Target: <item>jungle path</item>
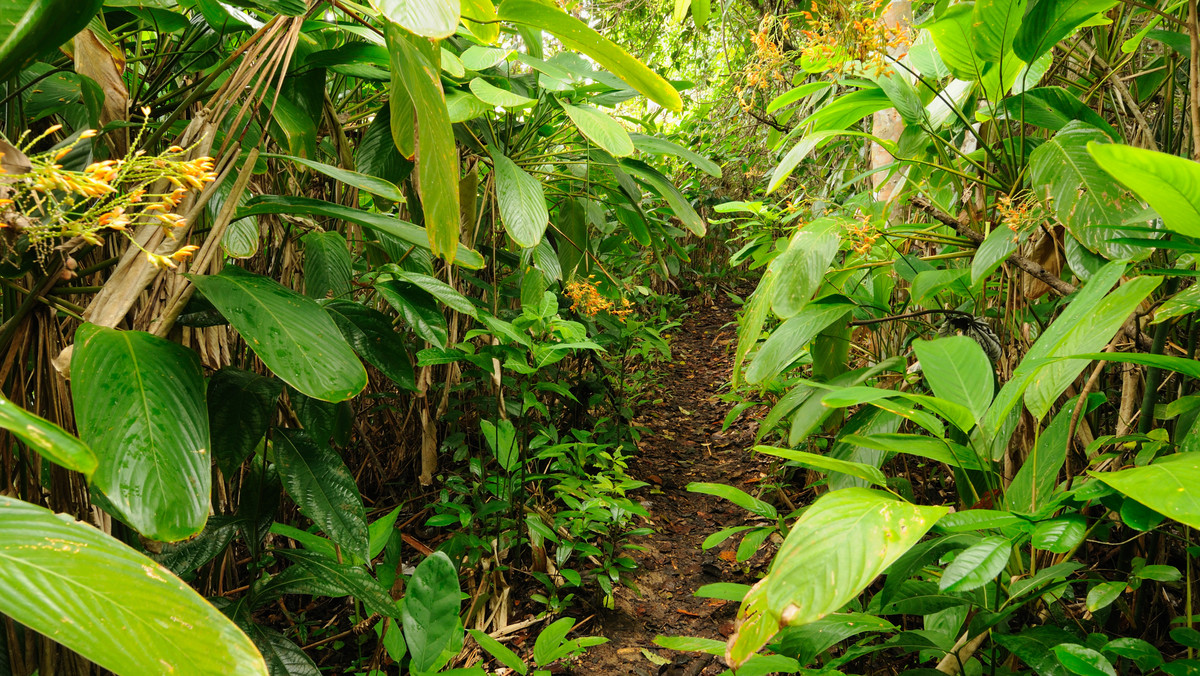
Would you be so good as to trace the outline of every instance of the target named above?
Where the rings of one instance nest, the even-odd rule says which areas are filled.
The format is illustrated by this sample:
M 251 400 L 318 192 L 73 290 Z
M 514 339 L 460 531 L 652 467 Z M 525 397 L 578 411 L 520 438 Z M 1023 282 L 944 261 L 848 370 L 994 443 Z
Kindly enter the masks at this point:
M 768 542 L 760 553 L 745 564 L 734 563 L 740 534 L 707 551 L 700 548 L 706 537 L 725 527 L 751 524 L 750 513 L 722 499 L 685 490 L 690 482 L 730 483 L 754 495 L 770 464 L 768 459 L 749 455 L 757 423 L 744 417 L 722 434 L 721 425 L 732 404 L 719 399 L 730 377 L 736 340 L 735 303 L 719 291 L 713 301 L 693 298 L 681 327 L 669 332 L 673 361 L 652 366 L 659 373 L 652 398 L 662 403 L 643 405 L 637 412 L 636 424 L 646 430 L 639 441 L 640 454 L 629 462 L 631 475 L 652 485 L 633 492 L 651 512 L 655 533 L 635 540 L 645 551 L 633 553 L 640 566 L 633 576 L 640 595 L 625 587 L 616 592 L 615 610 L 598 610 L 580 634 L 606 636 L 610 642 L 589 650 L 571 669 L 578 676 L 696 676 L 718 674 L 726 669 L 722 660 L 708 655 L 676 652 L 659 647 L 652 642 L 657 635 L 702 637 L 724 641 L 732 631 L 737 603 L 694 597 L 696 589 L 712 582 L 754 583 L 754 572 L 762 569 L 776 546 Z

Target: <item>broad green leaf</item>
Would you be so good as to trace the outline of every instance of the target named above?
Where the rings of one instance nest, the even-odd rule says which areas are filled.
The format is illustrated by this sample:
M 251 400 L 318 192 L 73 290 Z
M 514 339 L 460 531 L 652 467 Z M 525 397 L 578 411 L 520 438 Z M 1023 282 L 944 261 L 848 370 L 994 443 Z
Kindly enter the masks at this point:
M 630 156 L 634 149 L 634 144 L 628 132 L 614 119 L 598 109 L 585 105 L 574 105 L 560 103 L 565 112 L 584 136 L 612 155 L 618 157 Z
M 0 0 L 0 81 L 10 81 L 25 67 L 34 61 L 39 55 L 53 51 L 87 26 L 89 22 L 101 9 L 104 0 Z
M 704 236 L 707 229 L 704 221 L 697 213 L 691 205 L 688 199 L 679 191 L 671 181 L 651 166 L 637 159 L 629 158 L 620 160 L 620 167 L 627 171 L 667 202 L 676 217 L 680 219 L 685 227 L 698 237 Z
M 992 274 L 1007 258 L 1016 251 L 1018 245 L 1029 236 L 1029 229 L 1024 230 L 1020 233 L 1013 233 L 1008 227 L 996 227 L 978 247 L 972 260 L 971 275 L 971 286 L 975 286 Z
M 1007 539 L 1000 537 L 989 537 L 958 553 L 954 560 L 948 565 L 939 582 L 939 589 L 943 591 L 969 591 L 983 586 L 992 581 L 1003 571 L 1009 560 L 1013 544 Z
M 713 177 L 719 178 L 723 175 L 720 166 L 708 158 L 695 152 L 683 146 L 667 140 L 642 134 L 630 133 L 629 135 L 635 148 L 642 152 L 657 155 L 673 155 L 684 160 Z
M 726 659 L 733 667 L 743 663 L 763 645 L 783 626 L 795 626 L 811 623 L 837 610 L 855 597 L 900 556 L 917 543 L 937 520 L 947 512 L 947 508 L 918 506 L 896 500 L 890 495 L 862 488 L 848 488 L 827 493 L 811 505 L 793 526 L 766 576 L 749 595 L 738 612 L 739 619 L 746 620 L 731 639 Z
M 1002 57 L 1009 55 L 1012 43 L 1026 9 L 1027 0 L 976 0 L 973 12 L 972 37 L 976 52 L 982 60 L 1000 64 Z
M 399 311 L 411 328 L 420 338 L 440 347 L 445 347 L 448 340 L 448 326 L 441 309 L 433 298 L 426 292 L 409 284 L 401 282 L 379 282 L 374 287 L 389 305 Z
M 475 36 L 487 44 L 494 44 L 499 37 L 500 29 L 495 7 L 492 0 L 460 0 L 461 4 L 460 10 L 464 23 Z
M 267 278 L 230 265 L 217 275 L 189 275 L 201 292 L 230 322 L 264 363 L 275 375 L 308 396 L 330 402 L 344 401 L 362 391 L 367 383 L 366 372 L 332 320 L 317 303 Z
M 482 78 L 477 78 L 471 80 L 469 87 L 472 93 L 481 101 L 491 107 L 512 108 L 522 108 L 536 104 L 537 100 L 517 94 L 511 91 L 493 85 Z
M 496 178 L 496 193 L 502 222 L 507 232 L 517 244 L 524 248 L 537 247 L 544 235 L 549 219 L 543 187 L 539 180 L 526 172 L 512 160 L 497 151 L 491 151 Z
M 1086 606 L 1089 612 L 1095 612 L 1110 605 L 1118 599 L 1121 593 L 1123 593 L 1127 586 L 1127 582 L 1103 582 L 1091 588 L 1086 597 Z
M 822 455 L 795 450 L 760 445 L 753 447 L 755 451 L 783 458 L 797 463 L 802 466 L 826 472 L 838 472 L 862 479 L 875 485 L 886 488 L 887 484 L 887 478 L 877 467 L 860 463 L 841 460 Z
M 1082 515 L 1074 514 L 1040 522 L 1035 528 L 1032 534 L 1032 546 L 1037 549 L 1049 551 L 1053 553 L 1062 554 L 1072 551 L 1084 538 L 1087 528 L 1086 520 Z
M 1117 655 L 1134 661 L 1143 673 L 1149 673 L 1164 663 L 1161 652 L 1145 640 L 1136 638 L 1118 638 L 1109 642 L 1102 648 L 1102 652 Z
M 552 231 L 563 280 L 567 282 L 577 276 L 586 276 L 587 266 L 587 255 L 589 251 L 587 226 L 585 218 L 585 208 L 577 198 L 568 198 L 560 204 L 556 220 L 556 226 Z
M 0 395 L 0 429 L 6 429 L 44 458 L 68 469 L 80 472 L 89 476 L 95 471 L 98 465 L 98 459 L 88 445 L 51 422 L 27 411 Z
M 682 100 L 677 91 L 667 81 L 631 56 L 620 47 L 605 38 L 582 22 L 569 15 L 555 5 L 542 0 L 503 0 L 499 8 L 498 15 L 501 20 L 546 31 L 554 35 L 568 48 L 584 53 L 652 100 L 673 111 L 681 111 Z
M 1117 0 L 1033 0 L 1013 41 L 1013 49 L 1017 56 L 1028 63 L 1032 62 L 1044 53 L 1047 52 L 1087 21 L 1117 4 Z
M 512 49 L 501 49 L 478 46 L 471 46 L 462 53 L 461 60 L 465 68 L 475 71 L 482 71 L 493 67 L 502 62 L 512 53 Z
M 1018 95 L 1005 98 L 1000 104 L 997 117 L 1006 117 L 1010 119 L 1056 131 L 1060 130 L 1072 121 L 1078 121 L 1101 130 L 1114 142 L 1120 141 L 1121 136 L 1112 126 L 1074 94 L 1060 87 L 1051 86 L 1030 89 Z
M 413 104 L 418 132 L 416 141 L 418 186 L 431 251 L 449 262 L 454 262 L 458 246 L 460 222 L 458 185 L 459 179 L 458 152 L 450 122 L 438 71 L 431 61 L 433 48 L 429 42 L 408 34 L 394 22 L 388 22 L 386 32 L 393 76 L 402 84 Z M 416 2 L 443 3 L 453 3 L 454 24 L 457 24 L 458 0 L 412 0 Z M 432 52 L 428 58 L 423 50 Z
M 446 105 L 450 122 L 455 123 L 467 121 L 481 116 L 491 110 L 492 106 L 486 104 L 472 93 L 451 89 L 446 94 Z
M 231 367 L 226 367 L 217 371 L 209 380 L 206 394 L 208 406 L 210 436 L 213 455 L 219 467 L 226 477 L 231 477 L 264 437 L 276 410 L 276 404 L 284 384 L 278 379 Z
M 777 511 L 773 506 L 749 495 L 736 487 L 724 484 L 697 482 L 687 484 L 686 489 L 690 492 L 705 494 L 723 498 L 746 510 L 763 517 L 773 519 L 777 517 Z
M 407 587 L 401 614 L 405 638 L 412 658 L 411 669 L 415 672 L 433 672 L 444 664 L 443 653 L 450 643 L 459 623 L 458 614 L 460 607 L 458 573 L 447 555 L 439 551 L 425 558 L 417 567 Z
M 264 195 L 253 198 L 237 213 L 237 218 L 260 214 L 303 214 L 340 219 L 356 223 L 372 230 L 394 236 L 412 245 L 425 249 L 430 248 L 430 239 L 426 229 L 401 220 L 394 216 L 370 212 L 312 198 L 287 196 Z M 457 243 L 456 263 L 474 269 L 482 268 L 484 264 L 482 255 Z
M 317 442 L 308 433 L 298 430 L 282 429 L 274 439 L 273 448 L 277 468 L 285 489 L 296 503 L 301 512 L 321 528 L 329 538 L 349 553 L 364 561 L 369 560 L 368 551 L 369 537 L 362 500 L 352 475 L 338 455 L 325 445 Z
M 844 130 L 869 115 L 894 106 L 886 92 L 879 88 L 872 87 L 867 89 L 856 90 L 838 97 L 831 102 L 821 107 L 800 122 L 799 127 L 808 129 L 812 133 L 828 130 Z
M 976 49 L 980 46 L 974 38 L 975 24 L 975 2 L 963 2 L 951 6 L 940 13 L 936 20 L 919 26 L 927 30 L 937 48 L 937 52 L 944 64 L 957 79 L 965 81 L 980 81 L 990 64 L 977 53 Z
M 375 176 L 365 174 L 294 156 L 270 154 L 262 154 L 261 157 L 280 159 L 292 164 L 298 164 L 336 180 L 344 184 L 396 202 L 404 202 L 403 194 L 396 185 L 391 182 Z
M 1010 510 L 1025 513 L 1034 513 L 1052 499 L 1059 474 L 1065 462 L 1068 445 L 1067 437 L 1069 425 L 1077 399 L 1073 399 L 1057 413 L 1049 426 L 1038 435 L 1037 442 L 1030 451 L 1005 493 L 1005 502 Z
M 471 317 L 477 317 L 477 310 L 472 301 L 448 284 L 431 276 L 402 270 L 394 266 L 386 266 L 386 274 L 391 277 L 414 285 L 421 288 L 453 310 Z
M 321 553 L 295 549 L 277 551 L 319 579 L 335 585 L 362 602 L 368 611 L 387 617 L 398 617 L 400 613 L 387 591 L 363 566 L 339 562 Z M 455 599 L 457 603 L 457 593 Z
M 1165 153 L 1123 145 L 1090 142 L 1086 149 L 1102 169 L 1135 192 L 1161 215 L 1165 228 L 1190 237 L 1200 237 L 1200 163 Z
M 1200 528 L 1200 475 L 1200 454 L 1180 453 L 1166 458 L 1150 465 L 1105 473 L 1089 472 L 1094 476 L 1114 489 L 1151 509 L 1179 522 L 1194 528 Z
M 747 383 L 756 384 L 772 379 L 795 361 L 821 331 L 846 315 L 853 308 L 848 304 L 834 303 L 815 303 L 807 305 L 795 316 L 788 319 L 775 329 L 755 354 L 746 374 Z
M 523 675 L 528 673 L 528 666 L 511 650 L 498 641 L 482 631 L 470 628 L 469 633 L 481 647 L 507 667 L 519 674 Z
M 1127 198 L 1121 185 L 1101 169 L 1088 150 L 1089 145 L 1107 142 L 1107 137 L 1102 131 L 1073 120 L 1052 138 L 1035 149 L 1029 156 L 1030 184 L 1035 193 L 1047 198 L 1057 217 L 1086 248 L 1111 260 L 1135 257 L 1140 251 L 1127 245 L 1113 243 L 1108 241 L 1126 234 L 1118 227 L 1139 212 L 1138 204 Z
M 657 645 L 672 650 L 695 652 L 703 652 L 714 655 L 723 655 L 727 644 L 723 641 L 706 638 L 678 636 L 656 636 L 653 641 Z
M 460 20 L 460 0 L 370 0 L 372 6 L 382 13 L 385 18 L 420 36 L 431 38 L 446 38 L 454 34 Z
M 103 494 L 120 518 L 146 537 L 163 541 L 178 541 L 200 532 L 209 514 L 211 483 L 210 440 L 202 371 L 196 352 L 144 332 L 120 331 L 86 323 L 78 330 L 71 365 L 73 403 L 80 438 L 90 446 L 100 462 L 91 479 L 91 486 Z
M 232 622 L 164 567 L 87 524 L 13 498 L 0 497 L 0 612 L 121 676 L 157 676 L 170 672 L 202 675 L 265 676 L 269 673 L 258 650 Z
M 1073 644 L 1062 644 L 1051 648 L 1061 664 L 1067 668 L 1070 672 L 1079 676 L 1117 676 L 1116 672 L 1112 665 L 1101 653 L 1081 645 Z
M 378 369 L 398 386 L 411 391 L 416 391 L 415 377 L 404 339 L 394 328 L 390 318 L 377 310 L 352 301 L 334 300 L 323 305 L 338 327 L 346 341 L 359 356 Z
M 771 267 L 778 275 L 771 297 L 771 308 L 778 317 L 785 319 L 797 316 L 803 309 L 823 282 L 825 273 L 838 249 L 840 240 L 840 222 L 833 218 L 819 218 L 803 226 L 793 234 L 785 251 L 772 262 Z
M 967 447 L 941 439 L 912 434 L 886 433 L 877 433 L 868 435 L 853 434 L 842 437 L 843 441 L 868 448 L 895 453 L 904 453 L 928 459 L 954 467 L 959 467 L 972 470 L 981 470 L 985 467 L 973 450 Z
M 300 647 L 277 630 L 250 622 L 247 632 L 263 656 L 272 676 L 321 676 L 320 670 Z
M 304 266 L 305 292 L 310 298 L 319 299 L 329 297 L 338 298 L 350 295 L 353 272 L 353 260 L 345 238 L 339 232 L 312 232 L 304 237 Z
M 402 506 L 397 505 L 392 511 L 370 523 L 368 527 L 369 535 L 369 556 L 371 560 L 379 556 L 394 533 L 397 519 Z
M 769 103 L 765 111 L 767 114 L 771 114 L 780 109 L 818 92 L 822 91 L 834 85 L 828 81 L 819 81 L 817 82 L 810 82 L 794 88 L 778 96 Z
M 1200 284 L 1195 284 L 1177 293 L 1163 302 L 1155 312 L 1151 324 L 1156 324 L 1200 311 Z
M 506 472 L 512 472 L 520 466 L 521 460 L 515 428 L 511 421 L 502 419 L 498 425 L 487 420 L 480 420 L 481 431 L 488 446 L 502 469 Z
M 966 336 L 953 336 L 929 341 L 917 340 L 913 345 L 924 375 L 935 395 L 944 400 L 966 406 L 977 421 L 981 420 L 991 402 L 994 389 L 992 366 L 987 356 L 974 340 Z

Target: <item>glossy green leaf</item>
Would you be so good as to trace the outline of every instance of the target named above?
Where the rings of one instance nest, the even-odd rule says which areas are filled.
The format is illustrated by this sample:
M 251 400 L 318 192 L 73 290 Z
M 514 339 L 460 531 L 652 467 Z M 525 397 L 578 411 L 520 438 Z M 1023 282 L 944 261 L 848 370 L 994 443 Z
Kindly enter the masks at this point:
M 0 429 L 6 429 L 44 458 L 61 466 L 90 476 L 97 468 L 98 462 L 96 455 L 86 444 L 53 423 L 27 411 L 0 395 Z
M 977 43 L 973 36 L 975 20 L 974 2 L 963 2 L 951 6 L 940 13 L 936 20 L 919 26 L 929 32 L 937 48 L 937 52 L 944 64 L 957 79 L 970 82 L 982 80 L 983 76 L 989 65 L 976 51 Z
M 771 268 L 778 272 L 771 297 L 771 308 L 778 317 L 785 319 L 797 316 L 803 309 L 823 282 L 825 273 L 837 250 L 840 242 L 840 222 L 832 218 L 819 218 L 803 226 L 793 234 L 785 251 L 771 263 Z
M 974 19 L 971 28 L 971 35 L 975 49 L 980 58 L 987 62 L 1000 63 L 1004 55 L 1010 55 L 1011 46 L 1026 9 L 1027 0 L 976 0 L 973 11 Z
M 506 472 L 512 472 L 518 468 L 521 462 L 520 451 L 517 441 L 516 429 L 511 421 L 502 418 L 497 425 L 485 419 L 480 421 L 481 432 L 489 448 L 502 469 Z
M 760 383 L 775 377 L 796 360 L 822 330 L 845 317 L 852 308 L 849 304 L 836 303 L 813 303 L 806 306 L 795 316 L 788 319 L 775 329 L 758 350 L 746 372 L 746 381 L 752 384 Z
M 213 455 L 219 467 L 226 477 L 232 477 L 240 466 L 262 440 L 276 411 L 276 404 L 284 384 L 278 379 L 231 367 L 226 367 L 217 371 L 209 380 L 206 394 L 208 406 L 210 436 Z
M 656 137 L 642 134 L 630 133 L 629 136 L 635 148 L 642 152 L 655 155 L 672 155 L 684 160 L 713 177 L 719 178 L 723 175 L 720 166 L 707 157 L 694 152 L 690 149 L 670 141 Z
M 1017 56 L 1026 62 L 1032 62 L 1044 53 L 1048 51 L 1087 21 L 1117 4 L 1117 0 L 1033 0 L 1014 38 L 1013 49 Z
M 389 305 L 399 311 L 415 334 L 430 343 L 444 348 L 448 340 L 448 326 L 441 309 L 429 294 L 407 283 L 395 282 L 379 282 L 374 287 Z
M 487 44 L 494 44 L 499 37 L 500 29 L 495 7 L 492 0 L 461 0 L 460 10 L 464 23 L 475 36 Z
M 396 202 L 404 202 L 404 195 L 394 183 L 378 177 L 345 169 L 303 158 L 285 155 L 261 154 L 262 158 L 275 158 L 284 160 L 288 163 L 301 165 L 347 185 Z
M 1086 519 L 1080 515 L 1069 515 L 1038 523 L 1032 534 L 1032 547 L 1060 554 L 1072 551 L 1084 538 L 1087 528 Z
M 348 399 L 364 389 L 367 383 L 366 372 L 332 320 L 317 303 L 267 278 L 230 265 L 216 275 L 194 275 L 188 276 L 201 292 L 230 322 L 273 373 L 301 392 L 313 398 L 334 402 Z
M 765 578 L 755 587 L 739 609 L 738 616 L 743 622 L 731 640 L 726 659 L 733 666 L 744 663 L 784 625 L 794 626 L 811 623 L 842 607 L 864 589 L 893 562 L 919 541 L 934 523 L 949 510 L 943 507 L 925 507 L 902 502 L 887 494 L 861 488 L 849 488 L 831 492 L 817 499 L 794 524 Z
M 1117 676 L 1116 672 L 1111 663 L 1099 652 L 1077 644 L 1062 644 L 1052 648 L 1060 663 L 1072 673 L 1081 676 Z
M 1146 149 L 1116 144 L 1093 143 L 1087 144 L 1087 150 L 1103 170 L 1135 192 L 1160 214 L 1166 228 L 1190 237 L 1200 237 L 1200 164 L 1188 159 Z
M 372 230 L 394 236 L 414 246 L 426 249 L 430 248 L 430 240 L 426 229 L 401 220 L 394 216 L 370 212 L 312 198 L 286 196 L 265 195 L 252 198 L 244 208 L 239 210 L 237 217 L 261 214 L 302 214 L 340 219 L 356 223 Z M 483 258 L 475 251 L 458 244 L 455 262 L 466 267 L 478 269 L 484 266 Z
M 196 353 L 181 346 L 144 332 L 122 331 L 86 324 L 79 328 L 71 364 L 73 405 L 80 437 L 96 453 L 99 463 L 91 479 L 91 487 L 103 493 L 120 518 L 148 538 L 165 541 L 180 540 L 201 532 L 210 510 L 211 466 L 209 429 L 201 367 Z
M 838 472 L 862 479 L 874 485 L 886 488 L 887 484 L 887 478 L 879 469 L 871 465 L 832 458 L 827 456 L 790 449 L 785 449 L 760 445 L 754 447 L 754 451 L 783 458 L 796 463 L 802 466 L 826 472 Z
M 302 550 L 277 550 L 318 579 L 334 584 L 362 602 L 368 611 L 387 617 L 397 617 L 400 613 L 388 592 L 363 566 L 344 563 L 339 563 L 334 559 L 319 553 Z
M 468 631 L 480 646 L 504 665 L 515 672 L 523 675 L 528 673 L 528 667 L 514 652 L 487 634 L 476 629 L 472 629 Z
M 41 54 L 50 52 L 69 40 L 86 26 L 102 7 L 104 0 L 0 0 L 0 81 L 10 81 L 25 67 Z
M 159 564 L 91 526 L 14 498 L 0 496 L 0 597 L 0 612 L 120 676 L 158 676 L 169 672 L 201 675 L 265 676 L 268 672 L 261 656 L 249 639 L 230 621 L 191 588 Z
M 455 123 L 462 122 L 480 117 L 493 108 L 471 93 L 457 90 L 451 90 L 446 93 L 446 105 L 450 122 Z
M 282 429 L 274 439 L 273 448 L 277 468 L 285 489 L 298 506 L 301 512 L 319 526 L 327 536 L 346 551 L 364 561 L 368 560 L 368 532 L 362 500 L 352 475 L 338 455 L 304 431 Z
M 407 587 L 402 608 L 402 620 L 405 638 L 412 658 L 411 669 L 415 672 L 433 672 L 443 665 L 443 653 L 450 644 L 456 630 L 460 632 L 458 614 L 460 607 L 458 573 L 447 555 L 439 551 L 425 558 L 417 567 Z
M 1108 606 L 1117 600 L 1127 587 L 1127 583 L 1123 582 L 1103 582 L 1092 587 L 1088 592 L 1086 599 L 1086 606 L 1089 612 L 1095 612 Z
M 352 301 L 344 300 L 333 300 L 322 305 L 333 319 L 346 341 L 359 356 L 379 370 L 399 387 L 412 391 L 416 390 L 415 377 L 405 341 L 401 335 L 395 331 L 390 318 L 377 310 Z
M 430 38 L 445 38 L 454 34 L 460 20 L 460 0 L 370 0 L 371 4 L 387 19 L 418 35 Z
M 861 137 L 870 139 L 891 151 L 895 143 L 880 139 L 864 132 L 854 131 L 847 131 L 843 129 L 828 129 L 821 131 L 816 131 L 806 135 L 798 141 L 780 161 L 773 172 L 768 184 L 767 193 L 770 194 L 783 184 L 799 164 L 815 149 L 824 145 L 833 138 L 839 136 Z
M 300 647 L 281 633 L 268 627 L 252 623 L 248 628 L 247 633 L 253 640 L 256 647 L 260 650 L 272 676 L 321 676 L 320 670 Z
M 501 20 L 546 31 L 554 35 L 568 48 L 584 53 L 652 100 L 673 111 L 681 111 L 682 100 L 677 91 L 667 81 L 631 56 L 620 47 L 608 40 L 582 22 L 569 15 L 552 3 L 541 0 L 503 0 L 499 8 L 498 15 Z
M 458 312 L 471 317 L 477 317 L 477 310 L 472 301 L 447 283 L 428 275 L 401 270 L 394 266 L 387 266 L 386 273 L 393 278 L 417 286 L 436 298 L 448 307 Z
M 561 103 L 563 110 L 584 136 L 613 156 L 620 157 L 631 155 L 634 149 L 634 144 L 628 132 L 614 119 L 598 109 L 585 105 L 573 105 Z
M 773 506 L 749 495 L 736 487 L 724 484 L 699 482 L 691 482 L 685 488 L 690 492 L 716 496 L 728 500 L 738 506 L 760 516 L 770 519 L 776 518 L 777 512 Z
M 992 365 L 976 341 L 967 336 L 953 336 L 929 341 L 914 341 L 913 348 L 921 364 L 923 374 L 936 396 L 947 401 L 963 405 L 969 410 L 976 422 L 982 418 L 991 402 L 994 389 Z
M 1119 492 L 1168 517 L 1193 528 L 1200 528 L 1200 457 L 1194 457 L 1200 454 L 1180 453 L 1146 466 L 1105 473 L 1090 472 L 1093 476 Z
M 509 109 L 522 108 L 536 104 L 537 100 L 516 93 L 496 86 L 483 79 L 478 77 L 471 80 L 469 87 L 471 91 L 477 98 L 490 107 L 497 107 Z
M 454 262 L 459 244 L 459 177 L 458 154 L 438 71 L 422 50 L 432 52 L 432 44 L 410 35 L 394 23 L 388 22 L 386 35 L 393 75 L 402 84 L 413 104 L 418 133 L 416 138 L 418 188 L 431 250 L 449 262 Z M 448 0 L 454 4 L 455 24 L 457 24 L 457 1 Z M 439 3 L 447 0 L 415 0 L 419 2 Z
M 532 248 L 539 244 L 546 230 L 549 220 L 544 190 L 541 181 L 529 174 L 509 158 L 493 150 L 492 156 L 496 179 L 496 192 L 501 219 L 507 232 L 517 244 L 524 248 Z
M 655 169 L 641 160 L 627 158 L 620 161 L 620 167 L 639 180 L 653 192 L 666 201 L 676 216 L 688 230 L 700 238 L 705 235 L 707 227 L 704 221 L 693 208 L 688 200 L 675 186 L 672 182 Z
M 312 232 L 304 237 L 304 271 L 306 296 L 316 299 L 331 297 L 337 298 L 348 296 L 351 290 L 351 283 L 353 275 L 353 260 L 345 238 L 339 232 Z
M 1003 537 L 989 537 L 958 553 L 952 562 L 948 565 L 939 582 L 939 589 L 943 591 L 969 591 L 983 586 L 994 580 L 1007 565 L 1012 549 L 1012 543 Z

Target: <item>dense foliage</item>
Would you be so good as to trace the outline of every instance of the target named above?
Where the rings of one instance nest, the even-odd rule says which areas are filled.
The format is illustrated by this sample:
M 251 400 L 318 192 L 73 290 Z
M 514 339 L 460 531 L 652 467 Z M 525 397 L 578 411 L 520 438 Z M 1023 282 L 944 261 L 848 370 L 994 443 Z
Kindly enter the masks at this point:
M 0 0 L 0 62 L 5 110 L 0 147 L 0 381 L 0 673 L 91 673 L 89 661 L 119 674 L 546 673 L 606 639 L 574 636 L 569 610 L 584 596 L 607 608 L 633 571 L 652 514 L 634 492 L 648 485 L 628 469 L 642 434 L 633 412 L 652 396 L 685 288 L 712 295 L 717 281 L 757 285 L 741 303 L 727 420 L 757 419 L 756 453 L 777 459 L 774 478 L 755 496 L 714 478 L 687 488 L 733 501 L 753 519 L 709 535 L 706 549 L 736 537 L 738 562 L 767 549 L 773 563 L 756 585 L 713 583 L 696 594 L 741 603 L 730 640 L 662 635 L 659 646 L 719 654 L 733 673 L 1091 674 L 1196 672 L 1191 527 L 1200 527 L 1196 255 L 1200 250 L 1200 34 L 1195 3 L 1100 0 L 766 3 L 749 0 L 555 4 L 541 0 L 245 0 Z M 517 587 L 545 621 L 527 650 L 504 644 Z

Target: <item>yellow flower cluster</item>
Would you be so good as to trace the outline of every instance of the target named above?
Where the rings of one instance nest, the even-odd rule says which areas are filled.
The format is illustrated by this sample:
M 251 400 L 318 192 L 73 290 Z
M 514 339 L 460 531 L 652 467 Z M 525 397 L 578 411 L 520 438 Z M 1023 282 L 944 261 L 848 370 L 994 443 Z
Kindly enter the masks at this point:
M 602 296 L 592 280 L 595 276 L 590 276 L 586 279 L 577 279 L 566 283 L 565 292 L 572 301 L 571 309 L 592 318 L 603 311 L 616 317 L 621 321 L 633 311 L 632 303 L 626 298 L 621 298 L 619 307 L 611 300 Z
M 995 203 L 995 214 L 1000 224 L 1009 228 L 1013 233 L 1013 243 L 1019 242 L 1019 233 L 1044 217 L 1040 208 L 1040 202 L 1029 193 L 1016 197 L 1008 195 L 1000 196 Z
M 79 237 L 93 244 L 102 244 L 101 232 L 120 231 L 140 248 L 127 228 L 137 217 L 146 222 L 156 221 L 174 238 L 175 231 L 187 225 L 185 218 L 174 212 L 189 193 L 201 190 L 216 179 L 214 160 L 209 157 L 187 159 L 188 150 L 174 145 L 162 154 L 154 155 L 138 150 L 124 157 L 92 163 L 81 171 L 65 170 L 59 162 L 74 148 L 74 143 L 57 151 L 29 155 L 29 172 L 4 176 L 3 181 L 9 195 L 0 206 L 24 216 L 22 230 L 40 252 L 47 247 L 46 242 L 56 238 Z M 151 262 L 160 267 L 171 267 L 190 256 L 196 247 L 185 247 L 170 258 L 144 251 Z M 40 140 L 61 128 L 56 125 L 18 150 L 24 153 Z M 90 130 L 80 134 L 79 139 L 95 136 Z M 164 182 L 170 192 L 157 192 Z M 0 222 L 0 228 L 8 227 L 5 222 Z
M 848 73 L 872 75 L 878 77 L 892 72 L 887 59 L 889 51 L 907 47 L 910 43 L 909 27 L 903 25 L 889 26 L 878 18 L 888 0 L 856 0 L 847 4 L 833 2 L 823 7 L 824 11 L 819 18 L 808 11 L 801 12 L 808 26 L 800 31 L 803 41 L 802 49 L 812 57 L 828 60 L 830 75 L 840 75 Z
M 766 88 L 775 83 L 786 82 L 783 73 L 795 56 L 787 52 L 773 37 L 787 35 L 791 27 L 787 18 L 780 19 L 768 14 L 761 23 L 758 31 L 751 33 L 751 40 L 755 47 L 755 51 L 745 70 L 746 86 L 735 87 L 735 93 L 743 110 L 748 110 L 752 104 L 745 98 L 757 89 Z
M 864 256 L 869 253 L 874 244 L 881 234 L 872 222 L 867 214 L 860 213 L 853 219 L 846 222 L 845 229 L 846 238 L 852 249 L 860 255 Z

